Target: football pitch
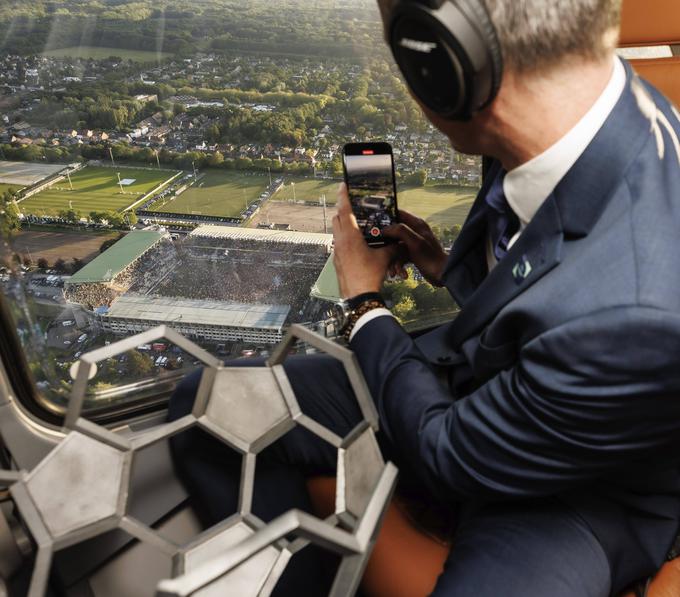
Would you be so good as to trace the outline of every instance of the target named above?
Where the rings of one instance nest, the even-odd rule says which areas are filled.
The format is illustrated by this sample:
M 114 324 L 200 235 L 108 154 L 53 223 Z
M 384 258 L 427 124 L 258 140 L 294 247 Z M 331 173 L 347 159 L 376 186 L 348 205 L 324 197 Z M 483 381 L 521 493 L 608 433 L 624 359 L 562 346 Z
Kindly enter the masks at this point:
M 86 217 L 91 211 L 121 211 L 164 182 L 172 178 L 174 172 L 123 168 L 87 167 L 71 175 L 72 191 L 67 179 L 62 180 L 51 187 L 19 203 L 19 207 L 24 214 L 43 215 L 56 215 L 63 210 L 72 209 Z M 121 180 L 135 181 L 123 186 L 122 194 L 118 182 L 118 172 Z
M 269 176 L 256 173 L 240 173 L 215 170 L 217 171 L 206 171 L 203 177 L 194 185 L 175 198 L 158 201 L 149 208 L 150 211 L 195 215 L 205 215 L 229 217 L 238 217 L 245 208 L 256 199 L 267 189 L 269 182 Z
M 476 189 L 469 187 L 461 187 L 450 185 L 439 185 L 435 186 L 415 187 L 404 187 L 399 189 L 397 199 L 398 207 L 416 215 L 425 220 L 431 225 L 450 227 L 457 224 L 462 225 L 467 217 L 477 193 Z

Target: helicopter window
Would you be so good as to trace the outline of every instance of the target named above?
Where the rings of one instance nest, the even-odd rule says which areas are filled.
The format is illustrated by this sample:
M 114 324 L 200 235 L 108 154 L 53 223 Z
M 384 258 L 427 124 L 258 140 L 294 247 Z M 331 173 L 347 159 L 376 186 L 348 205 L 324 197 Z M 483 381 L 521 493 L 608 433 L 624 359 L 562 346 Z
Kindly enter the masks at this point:
M 198 0 L 189 10 L 178 2 L 133 2 L 13 3 L 0 17 L 0 220 L 3 243 L 0 268 L 4 320 L 0 348 L 18 392 L 39 415 L 57 419 L 69 397 L 74 364 L 82 354 L 160 324 L 169 325 L 222 359 L 266 357 L 291 323 L 302 323 L 327 336 L 337 334 L 330 310 L 339 293 L 331 260 L 331 226 L 338 183 L 342 180 L 341 148 L 345 142 L 379 140 L 392 143 L 396 161 L 399 206 L 427 220 L 445 247 L 452 246 L 480 185 L 481 160 L 455 153 L 412 101 L 385 44 L 375 0 L 301 2 L 286 2 L 286 9 L 266 1 Z M 179 348 L 160 338 L 100 364 L 89 386 L 87 416 L 103 419 L 162 407 L 175 383 L 199 363 Z M 410 331 L 430 327 L 454 316 L 457 310 L 446 291 L 429 287 L 414 268 L 407 279 L 388 282 L 384 288 L 388 304 Z

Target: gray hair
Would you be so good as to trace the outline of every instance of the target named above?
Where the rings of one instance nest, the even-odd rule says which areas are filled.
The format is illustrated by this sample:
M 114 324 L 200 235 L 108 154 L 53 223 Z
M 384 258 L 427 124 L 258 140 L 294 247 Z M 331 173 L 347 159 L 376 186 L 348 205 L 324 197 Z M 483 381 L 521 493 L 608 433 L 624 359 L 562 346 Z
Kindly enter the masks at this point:
M 588 59 L 601 59 L 615 49 L 618 39 L 622 0 L 482 0 L 486 5 L 498 34 L 503 56 L 507 65 L 517 71 L 537 71 L 549 68 L 570 57 L 580 57 Z M 385 23 L 389 17 L 389 11 L 397 0 L 377 0 Z
M 622 0 L 483 0 L 487 7 L 497 32 L 505 61 L 510 68 L 522 72 L 543 70 L 571 57 L 581 57 L 587 59 L 601 59 L 614 50 L 618 40 Z

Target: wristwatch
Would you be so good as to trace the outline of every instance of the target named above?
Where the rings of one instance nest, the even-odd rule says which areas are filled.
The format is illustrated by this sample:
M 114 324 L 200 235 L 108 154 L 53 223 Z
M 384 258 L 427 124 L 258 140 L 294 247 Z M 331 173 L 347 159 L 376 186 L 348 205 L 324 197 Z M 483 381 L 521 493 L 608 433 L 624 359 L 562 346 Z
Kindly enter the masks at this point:
M 356 296 L 350 299 L 341 301 L 334 306 L 334 314 L 338 322 L 338 326 L 343 339 L 348 342 L 352 332 L 358 320 L 365 314 L 375 309 L 382 308 L 386 308 L 385 302 L 379 293 L 367 293 Z

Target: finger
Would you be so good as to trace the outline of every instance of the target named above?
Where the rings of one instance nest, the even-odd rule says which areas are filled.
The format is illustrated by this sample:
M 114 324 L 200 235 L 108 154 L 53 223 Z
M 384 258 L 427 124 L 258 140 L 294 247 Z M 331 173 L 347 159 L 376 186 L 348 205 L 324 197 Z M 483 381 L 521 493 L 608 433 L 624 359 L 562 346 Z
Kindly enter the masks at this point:
M 421 245 L 424 240 L 417 232 L 407 225 L 402 223 L 385 228 L 382 232 L 383 236 L 401 241 L 405 244 L 409 252 L 413 253 L 414 249 Z
M 400 222 L 421 233 L 426 230 L 430 230 L 429 226 L 424 220 L 409 212 L 404 210 L 398 209 L 399 217 Z
M 337 193 L 337 212 L 341 217 L 345 217 L 352 213 L 347 187 L 344 182 L 339 185 Z

